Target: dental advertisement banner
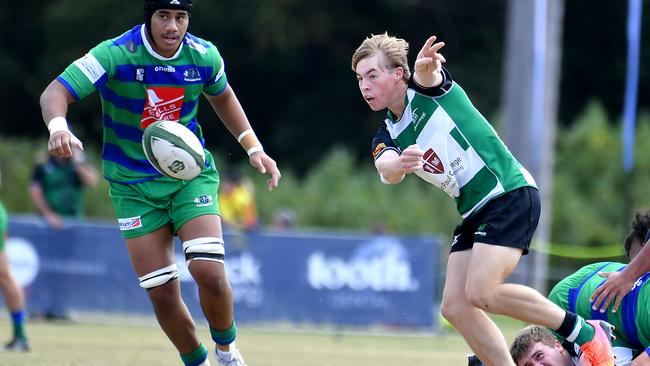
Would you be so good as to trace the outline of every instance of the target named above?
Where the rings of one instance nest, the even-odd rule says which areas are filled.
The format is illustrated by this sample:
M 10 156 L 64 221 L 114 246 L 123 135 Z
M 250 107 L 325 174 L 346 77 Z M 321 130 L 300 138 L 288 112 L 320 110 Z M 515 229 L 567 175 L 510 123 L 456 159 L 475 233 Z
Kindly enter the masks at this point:
M 437 327 L 439 244 L 434 237 L 412 237 L 345 235 L 328 233 L 278 232 L 279 233 L 225 234 L 227 274 L 232 287 L 237 323 L 244 323 L 284 321 L 306 323 L 424 327 Z M 116 225 L 102 223 L 70 222 L 61 230 L 54 230 L 36 217 L 19 217 L 10 219 L 7 247 L 12 273 L 25 290 L 28 311 L 39 313 L 66 313 L 75 311 L 132 314 L 152 314 L 152 308 L 145 290 L 141 289 L 136 275 L 131 266 L 125 244 Z M 175 249 L 183 298 L 196 320 L 201 321 L 202 317 L 197 288 L 186 266 L 181 245 L 177 239 Z

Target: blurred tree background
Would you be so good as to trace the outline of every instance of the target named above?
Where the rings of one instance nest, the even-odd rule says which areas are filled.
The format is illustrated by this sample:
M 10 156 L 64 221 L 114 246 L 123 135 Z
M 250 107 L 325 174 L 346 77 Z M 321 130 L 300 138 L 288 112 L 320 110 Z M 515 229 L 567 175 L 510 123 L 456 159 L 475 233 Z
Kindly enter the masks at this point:
M 443 51 L 450 70 L 481 112 L 499 126 L 505 32 L 506 0 L 457 1 L 427 0 L 326 1 L 272 0 L 245 0 L 234 2 L 196 0 L 189 32 L 217 44 L 225 60 L 228 77 L 267 151 L 278 161 L 284 175 L 281 186 L 271 194 L 264 193 L 263 178 L 248 170 L 256 185 L 262 221 L 268 224 L 273 211 L 281 207 L 292 207 L 302 227 L 325 227 L 365 231 L 381 224 L 398 233 L 450 233 L 458 219 L 452 200 L 416 179 L 408 179 L 403 188 L 379 184 L 370 156 L 370 140 L 384 115 L 371 112 L 361 97 L 350 64 L 350 56 L 366 36 L 387 31 L 411 42 L 411 63 L 424 40 L 433 33 L 447 44 Z M 625 228 L 620 216 L 625 179 L 621 167 L 621 122 L 626 59 L 626 4 L 600 0 L 571 0 L 565 2 L 560 108 L 553 210 L 553 241 L 598 246 L 620 242 Z M 4 55 L 0 58 L 1 108 L 9 113 L 0 125 L 0 160 L 4 174 L 2 197 L 11 212 L 33 212 L 26 192 L 33 160 L 44 154 L 47 134 L 40 115 L 39 94 L 63 69 L 101 41 L 118 35 L 142 21 L 142 2 L 134 0 L 47 0 L 12 3 L 11 10 L 0 13 Z M 100 162 L 102 128 L 100 105 L 96 96 L 74 104 L 68 118 L 98 167 Z M 221 166 L 246 164 L 245 154 L 214 115 L 207 103 L 203 102 L 199 115 L 211 151 L 215 153 Z M 650 207 L 650 182 L 650 118 L 642 113 L 638 124 L 634 206 Z M 87 193 L 88 216 L 113 219 L 105 183 Z M 639 109 L 650 110 L 650 68 L 646 67 L 650 50 L 646 37 L 642 41 L 639 95 Z M 650 21 L 644 22 L 642 34 L 649 34 Z M 645 14 L 650 5 L 644 2 Z

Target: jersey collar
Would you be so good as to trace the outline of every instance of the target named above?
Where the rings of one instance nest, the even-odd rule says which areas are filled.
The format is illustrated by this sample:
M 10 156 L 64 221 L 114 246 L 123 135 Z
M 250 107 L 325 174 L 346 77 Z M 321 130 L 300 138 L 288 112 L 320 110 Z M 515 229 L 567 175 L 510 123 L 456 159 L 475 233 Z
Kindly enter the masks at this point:
M 183 40 L 177 51 L 173 56 L 168 58 L 161 55 L 157 53 L 149 42 L 146 33 L 146 26 L 142 23 L 140 31 L 144 46 L 149 53 L 155 58 L 164 61 L 169 61 L 174 59 L 178 57 L 182 51 L 183 45 L 185 42 L 185 37 Z

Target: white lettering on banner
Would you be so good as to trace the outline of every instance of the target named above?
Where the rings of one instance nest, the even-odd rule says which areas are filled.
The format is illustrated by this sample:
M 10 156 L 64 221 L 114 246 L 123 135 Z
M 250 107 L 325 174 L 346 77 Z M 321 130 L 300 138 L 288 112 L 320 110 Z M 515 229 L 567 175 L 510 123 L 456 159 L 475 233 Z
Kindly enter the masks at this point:
M 247 252 L 243 252 L 240 256 L 230 256 L 226 257 L 225 264 L 229 281 L 232 287 L 233 299 L 234 303 L 244 303 L 249 307 L 253 308 L 262 306 L 264 301 L 264 290 L 262 286 L 261 265 L 257 259 Z
M 392 239 L 378 239 L 362 246 L 349 261 L 336 256 L 328 257 L 319 251 L 313 253 L 307 258 L 308 282 L 312 288 L 317 289 L 337 290 L 347 287 L 356 291 L 368 290 L 385 291 L 412 292 L 419 289 L 419 281 L 411 276 L 411 266 L 408 260 L 407 252 L 399 241 Z
M 9 237 L 6 241 L 6 251 L 8 258 L 10 270 L 13 276 L 21 287 L 26 287 L 32 284 L 39 272 L 40 266 L 40 262 L 38 254 L 32 243 L 27 239 L 19 237 Z

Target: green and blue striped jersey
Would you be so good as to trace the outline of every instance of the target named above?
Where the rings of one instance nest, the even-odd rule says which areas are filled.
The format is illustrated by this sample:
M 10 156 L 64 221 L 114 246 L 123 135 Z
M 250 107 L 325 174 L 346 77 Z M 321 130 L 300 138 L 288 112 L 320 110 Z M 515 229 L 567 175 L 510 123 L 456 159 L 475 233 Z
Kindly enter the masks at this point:
M 379 127 L 372 144 L 373 155 L 376 160 L 383 152 L 391 149 L 399 152 L 413 144 L 417 144 L 424 152 L 424 169 L 414 172 L 423 180 L 441 189 L 455 200 L 458 212 L 465 218 L 491 199 L 518 188 L 526 186 L 536 187 L 534 180 L 527 170 L 519 163 L 498 136 L 495 130 L 473 105 L 462 88 L 452 80 L 448 71 L 443 69 L 444 81 L 439 87 L 429 88 L 421 88 L 411 80 L 407 89 L 404 114 L 398 119 L 389 111 L 383 125 Z
M 612 313 L 612 305 L 604 313 L 592 309 L 591 296 L 598 287 L 604 283 L 606 279 L 598 275 L 599 272 L 615 272 L 623 270 L 627 265 L 613 262 L 601 262 L 584 266 L 574 273 L 560 281 L 550 292 L 549 299 L 564 309 L 577 314 L 586 319 L 595 319 L 604 320 L 616 327 L 617 340 L 613 343 L 641 350 L 650 345 L 650 289 L 647 284 L 650 279 L 650 273 L 646 274 L 638 279 L 629 293 L 624 297 L 620 307 L 616 313 Z
M 146 159 L 141 143 L 143 129 L 157 120 L 173 120 L 185 125 L 198 136 L 204 145 L 201 128 L 196 118 L 199 99 L 202 93 L 217 95 L 223 92 L 227 86 L 224 63 L 216 47 L 211 43 L 187 33 L 175 55 L 167 59 L 155 52 L 146 37 L 145 25 L 138 25 L 118 37 L 100 43 L 87 54 L 74 62 L 57 78 L 78 101 L 98 91 L 101 99 L 103 118 L 103 145 L 102 154 L 104 175 L 107 180 L 120 183 L 129 184 L 155 179 L 161 176 Z

